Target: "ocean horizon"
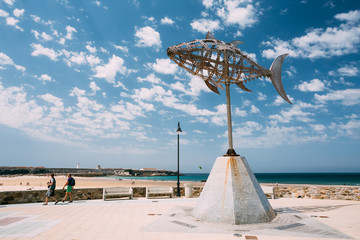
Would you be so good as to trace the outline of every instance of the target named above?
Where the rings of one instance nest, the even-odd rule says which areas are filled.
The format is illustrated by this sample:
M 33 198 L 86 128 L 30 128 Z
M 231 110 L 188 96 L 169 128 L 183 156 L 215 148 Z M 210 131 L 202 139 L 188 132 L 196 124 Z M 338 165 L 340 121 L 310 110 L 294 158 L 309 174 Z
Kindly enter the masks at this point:
M 327 185 L 343 185 L 360 186 L 360 173 L 254 173 L 259 183 L 286 184 L 304 184 Z M 146 176 L 140 177 L 128 176 L 112 176 L 112 178 L 122 179 L 143 180 L 168 181 L 177 181 L 177 176 Z M 190 181 L 197 182 L 206 181 L 210 173 L 181 173 L 180 181 Z

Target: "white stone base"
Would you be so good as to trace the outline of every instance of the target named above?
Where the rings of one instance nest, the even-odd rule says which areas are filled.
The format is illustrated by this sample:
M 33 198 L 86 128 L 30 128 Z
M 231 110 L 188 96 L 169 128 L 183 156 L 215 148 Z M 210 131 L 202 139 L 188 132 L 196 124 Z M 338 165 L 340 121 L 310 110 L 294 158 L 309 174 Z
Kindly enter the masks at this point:
M 193 216 L 197 219 L 201 221 L 234 224 L 246 224 L 270 222 L 276 215 L 248 164 L 245 157 L 235 156 L 229 156 L 225 157 L 217 157 L 210 174 L 196 205 L 193 211 Z

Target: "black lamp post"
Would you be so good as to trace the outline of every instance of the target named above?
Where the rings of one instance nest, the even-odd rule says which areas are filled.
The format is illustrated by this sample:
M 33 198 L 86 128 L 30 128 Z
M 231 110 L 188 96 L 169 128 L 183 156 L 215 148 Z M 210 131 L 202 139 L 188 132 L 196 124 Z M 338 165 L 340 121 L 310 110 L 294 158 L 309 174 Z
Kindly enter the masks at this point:
M 180 180 L 179 175 L 180 177 L 179 172 L 179 137 L 182 132 L 181 128 L 180 127 L 180 122 L 178 122 L 178 129 L 176 130 L 177 136 L 177 197 L 178 197 L 182 196 L 180 194 Z

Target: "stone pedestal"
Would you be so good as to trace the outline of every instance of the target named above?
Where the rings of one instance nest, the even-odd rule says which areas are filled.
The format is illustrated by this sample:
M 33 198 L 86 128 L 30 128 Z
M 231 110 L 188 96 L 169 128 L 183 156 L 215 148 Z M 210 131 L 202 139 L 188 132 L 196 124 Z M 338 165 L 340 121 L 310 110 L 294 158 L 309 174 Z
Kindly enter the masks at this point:
M 270 222 L 276 215 L 248 164 L 245 157 L 235 156 L 217 157 L 210 174 L 196 205 L 193 211 L 193 216 L 200 221 L 234 224 L 248 224 Z

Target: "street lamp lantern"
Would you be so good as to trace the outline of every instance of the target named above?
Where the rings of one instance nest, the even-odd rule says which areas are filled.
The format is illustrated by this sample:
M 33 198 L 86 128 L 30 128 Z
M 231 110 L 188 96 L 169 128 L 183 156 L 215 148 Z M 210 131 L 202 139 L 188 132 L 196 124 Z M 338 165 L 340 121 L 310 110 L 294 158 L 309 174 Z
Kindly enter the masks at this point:
M 179 137 L 182 132 L 180 125 L 180 122 L 178 122 L 178 129 L 176 130 L 177 136 L 177 195 L 175 196 L 179 197 L 181 196 L 180 193 L 180 180 L 179 163 Z
M 182 132 L 180 125 L 180 122 L 178 122 L 178 130 L 177 128 L 176 132 L 179 136 Z

